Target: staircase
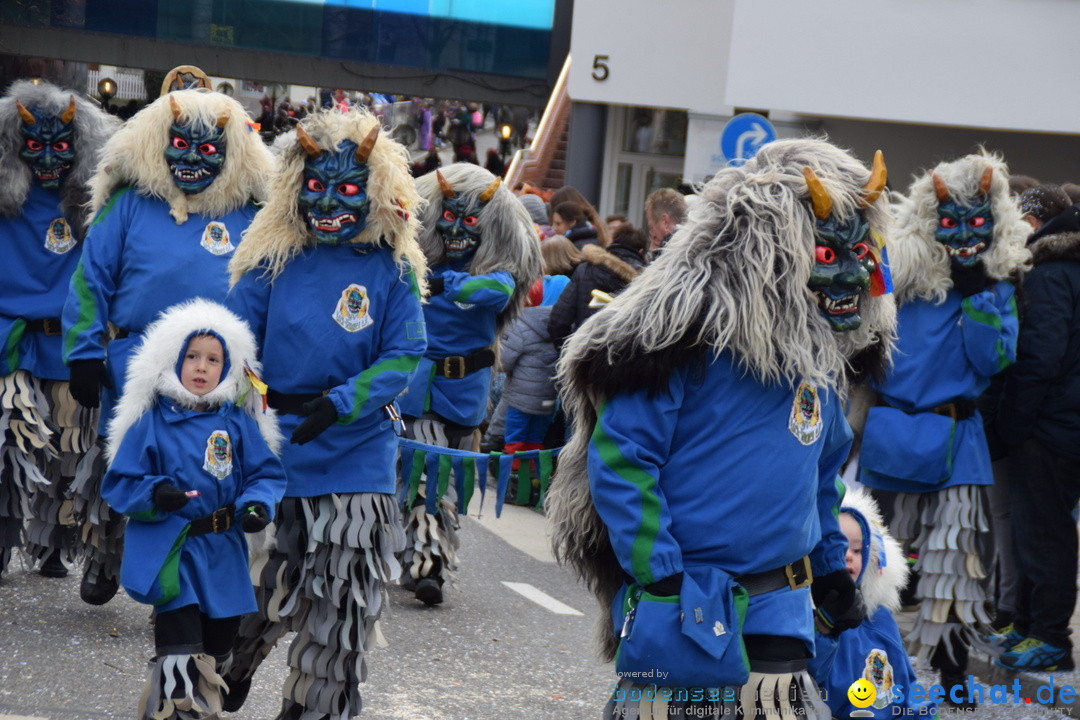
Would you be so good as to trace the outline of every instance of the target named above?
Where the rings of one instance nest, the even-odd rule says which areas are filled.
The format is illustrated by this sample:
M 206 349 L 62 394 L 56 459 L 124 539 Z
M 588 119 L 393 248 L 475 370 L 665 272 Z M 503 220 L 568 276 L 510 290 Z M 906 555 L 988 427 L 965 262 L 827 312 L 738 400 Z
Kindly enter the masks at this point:
M 568 143 L 568 125 L 571 107 L 571 102 L 566 89 L 571 59 L 568 55 L 561 71 L 529 147 L 515 153 L 506 175 L 506 182 L 510 188 L 516 188 L 519 183 L 526 183 L 543 189 L 552 190 L 561 188 L 565 183 Z

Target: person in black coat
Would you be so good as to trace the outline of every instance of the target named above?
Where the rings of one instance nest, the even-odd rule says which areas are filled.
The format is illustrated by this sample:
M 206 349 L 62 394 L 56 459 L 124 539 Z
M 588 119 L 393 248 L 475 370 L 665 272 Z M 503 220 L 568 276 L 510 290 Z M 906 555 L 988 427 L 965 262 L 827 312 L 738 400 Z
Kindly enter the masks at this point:
M 1001 435 L 1008 443 L 1010 486 L 1013 505 L 1014 541 L 1021 580 L 1014 630 L 1025 639 L 1005 652 L 997 663 L 1020 670 L 1049 670 L 1074 668 L 1068 625 L 1075 606 L 1078 551 L 1076 524 L 1071 514 L 1080 497 L 1080 334 L 1080 210 L 1073 205 L 1041 227 L 1029 240 L 1035 266 L 1024 280 L 1018 357 L 1006 384 L 1004 405 L 998 419 Z
M 582 206 L 570 200 L 553 206 L 551 227 L 557 235 L 562 235 L 571 240 L 579 251 L 583 249 L 585 245 L 593 244 L 602 247 L 602 243 L 599 237 L 599 230 L 587 221 Z
M 561 349 L 563 340 L 597 310 L 589 307 L 593 289 L 612 295 L 620 291 L 635 277 L 640 273 L 645 264 L 645 254 L 648 248 L 649 238 L 642 230 L 629 226 L 624 226 L 616 230 L 612 243 L 606 250 L 596 244 L 587 244 L 580 248 L 583 260 L 575 270 L 573 276 L 552 310 L 548 326 L 553 341 L 557 349 Z

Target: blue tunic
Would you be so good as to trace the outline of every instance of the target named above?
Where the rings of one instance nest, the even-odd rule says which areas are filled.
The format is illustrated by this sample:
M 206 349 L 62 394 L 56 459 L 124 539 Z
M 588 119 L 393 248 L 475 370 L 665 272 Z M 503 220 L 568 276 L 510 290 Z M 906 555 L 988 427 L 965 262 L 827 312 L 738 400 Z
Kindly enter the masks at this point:
M 402 414 L 419 417 L 426 411 L 432 411 L 452 422 L 469 427 L 479 426 L 486 414 L 491 368 L 485 368 L 458 379 L 450 379 L 438 373 L 435 360 L 451 356 L 465 356 L 489 346 L 494 342 L 498 315 L 507 307 L 514 293 L 515 283 L 509 272 L 499 271 L 485 275 L 472 275 L 461 270 L 464 263 L 441 265 L 431 270 L 431 276 L 444 279 L 443 293 L 432 296 L 424 306 L 424 314 L 429 334 L 428 350 L 405 394 L 398 400 Z
M 404 271 L 395 263 L 390 248 L 352 245 L 322 245 L 302 251 L 271 283 L 256 270 L 245 275 L 229 295 L 227 304 L 250 323 L 262 350 L 263 378 L 271 389 L 283 393 L 327 393 L 339 415 L 338 422 L 304 445 L 288 444 L 281 455 L 289 477 L 286 497 L 306 497 L 345 492 L 394 493 L 395 487 L 396 437 L 386 407 L 406 386 L 427 346 L 418 288 L 411 268 Z M 304 418 L 291 414 L 280 414 L 280 426 L 287 438 Z
M 872 488 L 902 492 L 926 492 L 960 484 L 988 485 L 992 483 L 991 463 L 980 414 L 959 420 L 932 412 L 934 408 L 957 400 L 974 401 L 988 386 L 992 376 L 1015 361 L 1018 331 L 1018 322 L 1013 285 L 1001 280 L 988 289 L 964 299 L 953 289 L 940 306 L 921 299 L 901 305 L 898 313 L 899 337 L 891 371 L 884 383 L 875 385 L 881 398 L 890 407 L 875 407 L 869 412 L 860 453 L 860 481 Z
M 61 213 L 60 192 L 42 188 L 33 183 L 18 216 L 0 218 L 0 254 L 3 258 L 3 281 L 0 285 L 0 376 L 22 369 L 39 378 L 65 381 L 69 374 L 63 362 L 61 337 L 40 332 L 25 332 L 25 320 L 60 319 L 66 297 L 68 284 L 79 260 L 79 247 Z
M 65 361 L 105 358 L 103 343 L 108 322 L 136 334 L 111 341 L 108 347 L 109 368 L 116 396 L 120 395 L 128 358 L 138 345 L 141 331 L 164 309 L 195 296 L 223 303 L 228 289 L 227 264 L 257 208 L 249 204 L 217 218 L 192 213 L 181 226 L 170 216 L 167 202 L 139 194 L 131 187 L 118 190 L 98 213 L 87 234 L 80 263 L 73 276 L 63 313 Z M 108 417 L 103 407 L 102 418 Z
M 593 499 L 623 570 L 642 586 L 681 571 L 696 578 L 702 568 L 718 567 L 733 576 L 776 569 L 810 553 L 815 576 L 843 568 L 847 542 L 835 515 L 839 500 L 836 472 L 848 451 L 852 436 L 837 396 L 804 384 L 797 388 L 784 384 L 764 385 L 744 373 L 725 352 L 701 373 L 686 365 L 673 372 L 666 392 L 651 398 L 645 390 L 613 396 L 602 406 L 588 451 L 588 468 Z M 814 627 L 809 587 L 796 590 L 785 588 L 751 597 L 742 632 L 800 638 L 812 650 Z M 613 600 L 613 621 L 622 620 L 622 593 Z
M 263 503 L 272 514 L 285 488 L 284 470 L 263 439 L 253 418 L 232 404 L 212 413 L 182 409 L 171 400 L 162 396 L 127 432 L 102 482 L 102 497 L 117 511 L 129 516 L 120 582 L 135 600 L 155 604 L 160 612 L 196 604 L 202 612 L 217 619 L 256 611 L 254 592 L 248 574 L 247 545 L 239 522 L 224 533 L 185 537 L 187 523 L 228 505 L 236 506 L 236 521 L 251 502 Z M 152 502 L 154 488 L 165 481 L 183 490 L 201 492 L 176 513 L 161 513 Z M 173 582 L 178 581 L 177 596 L 159 604 L 160 592 L 169 587 L 169 553 L 179 542 L 179 557 L 174 559 Z

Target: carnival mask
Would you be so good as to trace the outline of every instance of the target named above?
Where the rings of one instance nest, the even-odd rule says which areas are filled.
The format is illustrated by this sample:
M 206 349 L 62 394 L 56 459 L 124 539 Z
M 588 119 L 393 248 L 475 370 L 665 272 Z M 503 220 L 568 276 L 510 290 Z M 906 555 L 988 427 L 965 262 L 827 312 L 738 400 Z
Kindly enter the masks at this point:
M 297 132 L 301 145 L 308 154 L 298 201 L 300 212 L 306 219 L 318 243 L 332 245 L 350 242 L 366 227 L 371 200 L 367 192 L 369 173 L 367 159 L 378 133 L 377 126 L 360 147 L 350 140 L 343 140 L 334 151 L 321 150 L 303 128 L 298 126 Z
M 943 181 L 935 173 L 932 177 L 936 194 L 939 202 L 938 209 L 939 222 L 935 232 L 935 239 L 944 245 L 951 258 L 961 265 L 970 267 L 978 263 L 978 256 L 989 248 L 993 240 L 994 224 L 989 194 L 992 180 L 992 168 L 986 168 L 979 185 L 983 200 L 971 206 L 961 205 L 952 199 Z
M 59 116 L 41 113 L 33 113 L 16 100 L 16 106 L 22 120 L 21 130 L 24 140 L 18 155 L 30 168 L 36 181 L 45 189 L 58 189 L 75 159 L 74 126 L 75 103 L 73 98 L 67 109 Z
M 220 127 L 209 127 L 200 123 L 172 124 L 169 131 L 169 144 L 165 151 L 165 157 L 171 174 L 176 185 L 187 195 L 197 194 L 207 189 L 221 172 L 226 156 L 226 141 L 224 129 Z
M 436 171 L 438 180 L 443 193 L 442 212 L 435 224 L 442 237 L 447 260 L 456 261 L 470 257 L 480 245 L 481 237 L 478 227 L 479 215 L 493 196 L 501 181 L 499 177 L 471 203 L 464 195 L 460 195 L 453 189 L 440 172 Z

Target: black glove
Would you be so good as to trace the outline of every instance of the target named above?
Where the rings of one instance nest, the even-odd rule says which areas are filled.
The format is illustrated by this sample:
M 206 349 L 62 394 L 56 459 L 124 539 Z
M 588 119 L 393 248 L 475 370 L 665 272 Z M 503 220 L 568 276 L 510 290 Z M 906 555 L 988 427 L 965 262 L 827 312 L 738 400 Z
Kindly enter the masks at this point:
M 333 424 L 338 419 L 338 413 L 331 400 L 324 396 L 303 404 L 301 408 L 301 414 L 306 418 L 294 430 L 290 438 L 290 443 L 302 445 L 312 440 Z
M 439 276 L 440 277 L 432 277 L 428 279 L 429 297 L 441 294 L 444 290 L 445 285 L 443 277 Z
M 106 370 L 104 359 L 89 359 L 87 360 L 74 360 L 70 362 L 70 381 L 69 390 L 74 399 L 82 406 L 90 409 L 99 407 L 101 387 L 112 387 L 112 383 Z
M 961 265 L 955 258 L 950 258 L 952 284 L 964 298 L 984 291 L 989 284 L 989 279 L 986 274 L 984 265 L 981 260 L 977 260 L 972 266 Z
M 162 482 L 153 490 L 153 503 L 160 510 L 166 512 L 174 512 L 184 507 L 190 500 L 186 493 L 168 482 Z
M 244 532 L 249 533 L 257 532 L 265 528 L 270 520 L 267 508 L 261 503 L 256 502 L 248 505 L 244 512 L 242 519 L 242 528 Z
M 680 572 L 661 579 L 653 583 L 644 586 L 644 590 L 650 594 L 656 596 L 665 597 L 676 596 L 680 594 L 683 577 L 683 573 Z
M 835 571 L 820 577 L 815 577 L 811 585 L 811 591 L 815 607 L 815 619 L 825 634 L 836 635 L 845 630 L 856 627 L 865 619 L 866 609 L 861 597 L 848 571 L 844 569 Z

